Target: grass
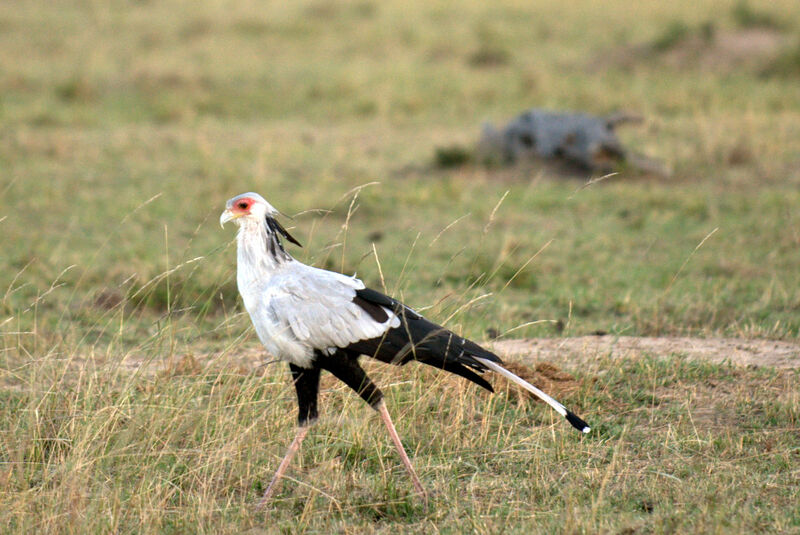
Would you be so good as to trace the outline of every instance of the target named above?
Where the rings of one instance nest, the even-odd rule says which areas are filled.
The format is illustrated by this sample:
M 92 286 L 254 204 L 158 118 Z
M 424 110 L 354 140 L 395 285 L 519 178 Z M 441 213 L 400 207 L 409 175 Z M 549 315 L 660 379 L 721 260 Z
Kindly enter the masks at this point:
M 800 335 L 800 233 L 797 152 L 800 99 L 792 69 L 768 78 L 754 66 L 725 72 L 649 63 L 594 69 L 595 60 L 622 44 L 654 42 L 677 27 L 730 29 L 744 25 L 734 3 L 584 2 L 566 9 L 556 4 L 314 2 L 196 6 L 177 1 L 103 4 L 29 2 L 0 4 L 0 471 L 1 531 L 13 533 L 342 531 L 633 532 L 800 531 L 796 486 L 798 395 L 796 372 L 697 364 L 674 354 L 562 364 L 583 383 L 567 402 L 597 430 L 582 439 L 538 405 L 522 404 L 503 393 L 489 397 L 453 379 L 418 369 L 372 368 L 433 499 L 429 509 L 416 500 L 390 445 L 358 398 L 327 382 L 323 414 L 273 511 L 258 514 L 252 507 L 291 437 L 295 408 L 286 372 L 281 366 L 256 367 L 262 356 L 236 295 L 232 231 L 215 224 L 225 199 L 243 191 L 259 191 L 292 219 L 285 221 L 305 247 L 294 251 L 302 261 L 354 273 L 477 341 L 494 332 L 516 336 L 571 336 L 587 334 L 724 336 L 797 340 Z M 673 176 L 655 179 L 625 173 L 584 187 L 586 177 L 559 177 L 537 169 L 442 165 L 443 148 L 472 146 L 485 119 L 500 124 L 532 105 L 602 114 L 624 108 L 646 116 L 646 127 L 621 129 L 626 145 L 668 162 Z M 773 5 L 787 33 L 800 30 L 800 9 L 788 0 Z
M 732 9 L 731 15 L 738 26 L 745 28 L 756 28 L 781 29 L 782 25 L 779 19 L 774 15 L 767 11 L 762 11 L 758 9 L 754 9 L 747 0 L 739 0 Z
M 635 530 L 677 532 L 729 529 L 739 531 L 796 531 L 798 490 L 791 482 L 797 455 L 796 428 L 798 420 L 796 374 L 689 362 L 678 356 L 643 356 L 637 360 L 592 362 L 584 374 L 584 387 L 568 401 L 591 419 L 595 430 L 583 439 L 539 404 L 520 403 L 503 392 L 490 397 L 459 381 L 417 368 L 388 373 L 376 366 L 372 372 L 384 384 L 407 445 L 432 496 L 427 508 L 415 496 L 390 444 L 375 426 L 375 418 L 352 394 L 333 381 L 324 382 L 324 418 L 305 444 L 302 457 L 272 509 L 262 514 L 252 508 L 292 433 L 294 399 L 282 368 L 268 367 L 265 375 L 232 372 L 222 358 L 187 374 L 136 375 L 109 371 L 113 366 L 82 366 L 81 380 L 68 386 L 64 381 L 68 361 L 36 362 L 27 378 L 46 390 L 6 389 L 2 407 L 18 416 L 3 420 L 6 453 L 4 504 L 5 531 L 154 532 L 237 532 L 269 525 L 269 530 L 370 531 L 446 529 L 496 531 L 506 524 L 527 532 Z

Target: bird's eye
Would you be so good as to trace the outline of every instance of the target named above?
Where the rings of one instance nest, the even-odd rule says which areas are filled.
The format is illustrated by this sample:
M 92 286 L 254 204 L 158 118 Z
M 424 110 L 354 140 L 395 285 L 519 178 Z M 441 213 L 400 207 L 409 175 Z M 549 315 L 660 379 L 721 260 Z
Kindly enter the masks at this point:
M 248 208 L 248 203 L 246 202 L 241 202 L 237 204 L 237 207 L 243 210 Z

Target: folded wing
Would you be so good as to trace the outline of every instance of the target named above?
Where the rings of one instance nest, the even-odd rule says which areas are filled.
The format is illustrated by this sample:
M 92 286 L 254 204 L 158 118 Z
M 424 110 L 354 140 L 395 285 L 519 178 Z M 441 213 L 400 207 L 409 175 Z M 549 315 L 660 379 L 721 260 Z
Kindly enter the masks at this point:
M 329 271 L 303 266 L 303 271 L 281 281 L 279 292 L 275 292 L 269 302 L 270 312 L 298 342 L 323 355 L 337 349 L 356 355 L 363 354 L 388 363 L 402 365 L 413 360 L 439 368 L 461 376 L 491 391 L 491 385 L 477 374 L 487 371 L 487 367 L 477 358 L 500 363 L 499 357 L 476 344 L 428 320 L 407 306 L 377 291 L 365 287 L 360 280 Z

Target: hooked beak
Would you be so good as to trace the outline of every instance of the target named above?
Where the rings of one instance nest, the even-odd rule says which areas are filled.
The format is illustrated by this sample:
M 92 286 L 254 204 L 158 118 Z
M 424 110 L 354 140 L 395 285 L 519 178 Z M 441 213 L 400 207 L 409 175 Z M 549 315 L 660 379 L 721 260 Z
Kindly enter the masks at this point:
M 235 214 L 229 209 L 225 209 L 222 213 L 219 220 L 221 227 L 224 227 L 225 223 L 240 217 L 240 215 Z

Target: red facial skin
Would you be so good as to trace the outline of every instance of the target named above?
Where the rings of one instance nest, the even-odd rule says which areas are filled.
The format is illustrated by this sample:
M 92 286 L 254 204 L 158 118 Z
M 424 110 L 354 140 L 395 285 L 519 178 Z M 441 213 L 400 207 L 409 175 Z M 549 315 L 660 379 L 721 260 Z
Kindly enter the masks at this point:
M 254 202 L 253 198 L 245 197 L 237 200 L 230 208 L 231 212 L 238 216 L 245 215 L 249 214 L 250 209 Z

